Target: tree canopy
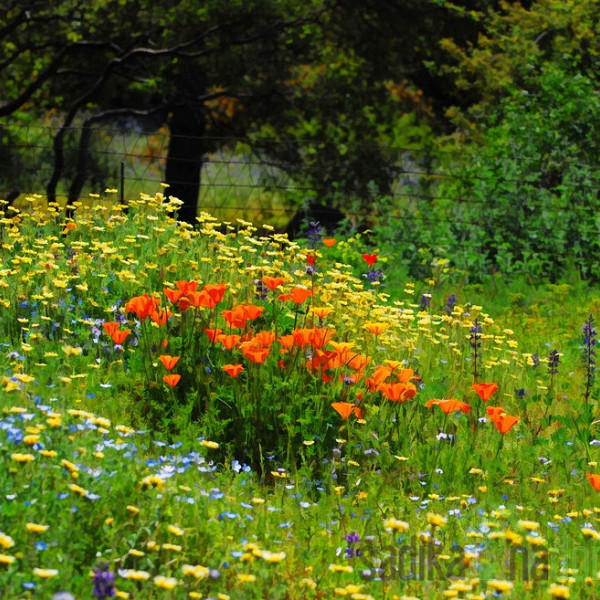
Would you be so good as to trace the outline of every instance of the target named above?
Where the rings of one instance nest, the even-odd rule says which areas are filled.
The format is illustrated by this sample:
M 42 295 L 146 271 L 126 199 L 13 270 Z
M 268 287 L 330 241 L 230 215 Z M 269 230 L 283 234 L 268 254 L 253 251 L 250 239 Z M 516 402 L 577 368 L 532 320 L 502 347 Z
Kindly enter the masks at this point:
M 368 199 L 370 193 L 386 193 L 395 176 L 393 155 L 385 151 L 384 144 L 405 143 L 424 135 L 415 122 L 433 123 L 449 100 L 459 101 L 446 74 L 435 74 L 428 64 L 442 59 L 438 40 L 451 33 L 462 43 L 475 39 L 480 26 L 468 13 L 489 4 L 483 0 L 452 4 L 437 0 L 396 0 L 356 2 L 277 0 L 209 1 L 200 3 L 174 3 L 167 0 L 128 2 L 113 0 L 68 0 L 55 6 L 40 0 L 11 0 L 0 10 L 0 47 L 5 58 L 0 64 L 0 83 L 6 92 L 0 107 L 0 117 L 22 118 L 23 114 L 54 109 L 62 116 L 53 141 L 53 170 L 46 189 L 50 201 L 65 170 L 64 136 L 76 121 L 80 127 L 79 165 L 70 187 L 70 200 L 76 199 L 85 180 L 87 150 L 93 125 L 127 115 L 167 123 L 170 133 L 166 178 L 171 194 L 185 200 L 180 217 L 193 223 L 203 157 L 230 136 L 249 138 L 255 150 L 276 159 L 295 176 L 311 183 L 325 201 L 354 198 Z

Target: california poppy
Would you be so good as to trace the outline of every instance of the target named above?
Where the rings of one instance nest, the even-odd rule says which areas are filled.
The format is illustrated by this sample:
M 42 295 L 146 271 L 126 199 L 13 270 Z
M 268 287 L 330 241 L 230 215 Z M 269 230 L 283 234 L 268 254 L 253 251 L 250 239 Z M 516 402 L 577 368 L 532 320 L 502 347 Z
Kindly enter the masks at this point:
M 224 319 L 231 328 L 245 329 L 247 322 L 247 318 L 244 311 L 238 306 L 228 309 L 222 311 L 221 313 Z
M 379 335 L 389 328 L 389 324 L 383 323 L 367 323 L 364 325 L 364 329 L 365 328 L 375 335 Z
M 127 329 L 123 330 L 116 330 L 111 336 L 111 338 L 115 344 L 120 345 L 122 345 L 131 332 L 131 330 Z
M 487 406 L 486 411 L 487 413 L 490 417 L 493 422 L 496 418 L 500 418 L 503 414 L 506 414 L 506 410 L 504 408 L 497 406 Z
M 237 378 L 244 369 L 242 364 L 236 363 L 238 364 L 228 364 L 221 366 L 222 370 L 226 372 L 229 376 L 233 378 Z
M 231 350 L 237 346 L 240 342 L 240 336 L 233 334 L 225 335 L 227 334 L 222 334 L 217 337 L 217 341 L 221 343 L 227 350 Z
M 160 355 L 158 358 L 165 368 L 169 371 L 173 369 L 177 363 L 180 357 L 178 356 L 164 355 Z
M 239 308 L 243 313 L 248 320 L 254 320 L 258 318 L 265 310 L 264 306 L 259 306 L 251 304 L 244 304 L 239 306 Z
M 205 328 L 205 332 L 209 338 L 209 340 L 213 343 L 215 343 L 222 332 L 222 330 L 218 328 L 213 329 L 207 328 Z
M 347 366 L 353 370 L 360 371 L 364 369 L 371 361 L 371 357 L 360 353 L 356 353 L 346 362 Z
M 442 411 L 446 414 L 459 411 L 465 414 L 471 411 L 471 406 L 457 399 L 443 399 L 439 400 L 431 400 L 426 403 L 426 407 L 430 408 L 435 405 L 439 406 Z
M 331 338 L 336 334 L 335 329 L 329 328 L 316 328 L 316 327 L 311 330 L 310 337 L 310 341 L 311 345 L 315 348 L 321 348 L 328 343 Z
M 246 348 L 242 347 L 242 351 L 245 357 L 249 359 L 252 362 L 259 364 L 263 363 L 266 359 L 270 352 L 270 348 L 262 348 L 258 349 L 254 348 Z
M 308 297 L 312 295 L 312 291 L 308 289 L 301 287 L 296 287 L 292 289 L 291 294 L 293 302 L 298 305 L 302 304 Z
M 133 312 L 141 319 L 145 319 L 151 316 L 157 309 L 159 302 L 156 298 L 152 297 L 145 293 L 144 295 L 135 297 L 131 299 L 126 303 L 125 309 L 126 313 Z
M 176 282 L 177 289 L 181 291 L 185 295 L 186 295 L 197 290 L 198 282 L 181 280 Z
M 378 254 L 361 254 L 362 257 L 370 268 L 377 260 L 378 258 Z
M 165 296 L 174 304 L 176 303 L 180 300 L 183 295 L 183 291 L 179 289 L 175 289 L 165 288 L 164 291 Z
M 181 378 L 181 374 L 169 374 L 164 376 L 163 375 L 163 380 L 167 385 L 171 387 L 175 387 L 179 382 Z
M 300 348 L 304 348 L 306 346 L 310 343 L 310 337 L 313 329 L 302 328 L 292 330 L 292 334 L 294 337 L 294 344 Z
M 307 257 L 307 262 L 308 262 L 310 266 L 314 267 L 316 262 L 316 258 L 314 254 L 309 254 Z
M 348 419 L 353 412 L 359 420 L 362 418 L 362 414 L 360 408 L 355 405 L 351 403 L 345 402 L 336 402 L 331 404 L 334 409 L 344 419 Z
M 313 307 L 312 309 L 312 313 L 320 319 L 324 319 L 328 316 L 327 315 L 331 313 L 333 309 L 330 307 Z
M 322 241 L 323 244 L 327 247 L 331 247 L 336 244 L 336 239 L 334 238 L 324 238 Z
M 171 317 L 172 313 L 166 310 L 155 310 L 150 316 L 151 320 L 160 326 L 164 326 L 169 318 Z
M 493 394 L 498 390 L 498 383 L 473 383 L 471 387 L 477 394 L 481 400 L 485 402 L 490 399 Z
M 188 310 L 192 305 L 191 301 L 190 300 L 187 296 L 182 296 L 184 297 L 181 297 L 177 304 L 178 308 L 181 312 L 184 312 Z
M 397 383 L 381 383 L 378 388 L 385 397 L 394 402 L 401 401 L 399 402 L 404 402 L 408 399 L 413 398 L 416 394 L 416 388 L 414 384 L 397 382 Z
M 504 435 L 509 432 L 512 427 L 518 423 L 519 419 L 517 416 L 504 414 L 499 417 L 493 420 L 493 422 L 501 434 Z
M 211 308 L 215 306 L 222 301 L 225 292 L 227 287 L 225 283 L 220 283 L 218 284 L 205 284 L 203 287 L 203 291 L 207 293 L 211 299 L 214 304 Z
M 278 340 L 281 345 L 282 348 L 288 349 L 292 348 L 295 342 L 295 338 L 294 335 L 288 334 L 290 335 L 284 335 L 279 337 Z
M 282 277 L 274 277 L 264 276 L 261 281 L 269 289 L 274 291 L 278 287 L 282 285 L 286 280 Z
M 591 484 L 595 491 L 600 491 L 600 475 L 596 474 L 586 473 L 586 476 L 590 484 Z
M 110 321 L 112 322 L 106 322 L 102 325 L 107 335 L 111 336 L 117 331 L 119 327 L 119 323 L 114 321 Z

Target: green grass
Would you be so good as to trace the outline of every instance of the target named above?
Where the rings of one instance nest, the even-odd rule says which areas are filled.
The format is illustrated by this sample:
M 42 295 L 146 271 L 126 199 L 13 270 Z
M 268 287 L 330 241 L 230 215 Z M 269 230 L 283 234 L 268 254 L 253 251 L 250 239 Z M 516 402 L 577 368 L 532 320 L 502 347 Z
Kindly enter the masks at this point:
M 3 216 L 0 276 L 1 410 L 0 588 L 3 598 L 46 598 L 65 588 L 81 599 L 92 597 L 91 569 L 106 560 L 121 598 L 382 598 L 597 597 L 600 501 L 586 475 L 598 472 L 598 390 L 583 362 L 583 324 L 599 312 L 594 290 L 579 281 L 536 288 L 497 277 L 484 286 L 457 286 L 449 272 L 424 281 L 409 281 L 394 269 L 394 255 L 380 256 L 370 269 L 361 254 L 376 252 L 364 236 L 306 248 L 279 236 L 257 238 L 250 222 L 236 222 L 225 234 L 211 216 L 202 214 L 197 231 L 178 225 L 170 216 L 177 207 L 153 195 L 134 202 L 126 216 L 112 201 L 79 207 L 72 226 L 28 201 L 23 212 Z M 500 406 L 519 422 L 503 435 L 489 418 L 487 406 Z M 430 399 L 463 401 L 471 410 L 446 414 Z M 472 387 L 474 381 L 499 384 L 493 396 L 484 403 Z M 379 267 L 389 277 L 372 285 L 365 275 Z M 548 367 L 549 353 L 556 349 L 561 355 L 555 374 Z M 243 370 L 234 379 L 223 367 L 240 364 Z M 285 299 L 299 288 L 312 292 L 303 298 Z M 421 294 L 431 294 L 430 306 L 421 311 Z M 168 371 L 164 363 L 166 355 L 180 357 Z M 456 293 L 457 305 L 446 310 L 448 294 Z M 110 336 L 124 331 L 119 345 Z

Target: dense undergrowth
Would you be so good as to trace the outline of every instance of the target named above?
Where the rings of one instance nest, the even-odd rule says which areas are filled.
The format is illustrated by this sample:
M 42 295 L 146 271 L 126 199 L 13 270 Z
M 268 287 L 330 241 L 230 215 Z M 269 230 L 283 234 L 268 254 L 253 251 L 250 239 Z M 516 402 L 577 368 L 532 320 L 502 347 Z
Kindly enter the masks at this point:
M 445 262 L 434 262 L 423 280 L 408 281 L 391 250 L 379 252 L 367 234 L 346 239 L 324 238 L 314 225 L 305 244 L 277 235 L 259 237 L 250 222 L 220 223 L 202 213 L 196 230 L 174 221 L 177 203 L 158 194 L 123 207 L 107 199 L 77 210 L 74 219 L 65 221 L 57 207 L 7 210 L 2 219 L 0 282 L 2 365 L 0 580 L 3 598 L 47 598 L 58 589 L 68 589 L 78 597 L 165 598 L 378 598 L 597 597 L 598 544 L 596 487 L 598 420 L 595 354 L 598 301 L 593 289 L 580 281 L 533 287 L 496 276 L 479 285 L 460 285 Z

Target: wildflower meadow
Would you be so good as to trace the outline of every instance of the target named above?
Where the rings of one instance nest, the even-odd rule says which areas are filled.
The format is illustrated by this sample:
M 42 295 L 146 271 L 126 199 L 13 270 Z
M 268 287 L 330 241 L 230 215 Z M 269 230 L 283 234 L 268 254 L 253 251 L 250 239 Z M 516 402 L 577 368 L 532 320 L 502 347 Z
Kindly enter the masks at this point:
M 310 599 L 331 598 L 403 600 L 438 598 L 600 598 L 600 418 L 596 372 L 598 296 L 582 282 L 506 288 L 498 277 L 491 285 L 459 283 L 441 261 L 424 281 L 411 280 L 374 244 L 368 232 L 349 237 L 329 237 L 313 222 L 306 240 L 297 242 L 244 221 L 222 223 L 202 212 L 195 227 L 176 221 L 178 201 L 159 193 L 122 206 L 109 189 L 105 195 L 75 206 L 72 219 L 34 195 L 19 209 L 5 205 L 0 217 L 0 361 L 2 365 L 0 432 L 0 594 L 3 599 L 47 599 L 64 590 L 79 599 Z

